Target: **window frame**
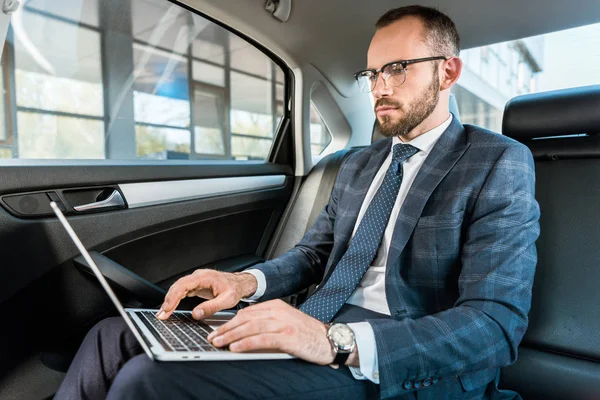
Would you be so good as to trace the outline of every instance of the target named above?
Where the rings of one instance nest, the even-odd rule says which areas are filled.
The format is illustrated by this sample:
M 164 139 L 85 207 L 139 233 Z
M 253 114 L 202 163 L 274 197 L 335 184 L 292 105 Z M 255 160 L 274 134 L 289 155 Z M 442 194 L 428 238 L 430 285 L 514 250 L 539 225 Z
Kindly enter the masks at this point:
M 291 110 L 285 104 L 291 104 L 289 100 L 291 93 L 290 85 L 292 81 L 290 71 L 286 64 L 276 55 L 267 49 L 263 45 L 222 22 L 178 1 L 168 0 L 172 3 L 188 11 L 189 24 L 193 24 L 192 13 L 197 15 L 233 34 L 254 47 L 280 68 L 284 76 L 284 82 L 277 82 L 275 68 L 272 68 L 272 91 L 271 96 L 272 100 L 273 138 L 253 136 L 235 133 L 231 131 L 230 111 L 231 97 L 230 73 L 234 72 L 269 82 L 265 77 L 238 69 L 231 66 L 229 60 L 228 40 L 224 40 L 224 60 L 223 64 L 195 56 L 193 52 L 193 42 L 189 45 L 185 54 L 179 53 L 158 45 L 152 45 L 138 38 L 133 37 L 133 42 L 172 54 L 185 57 L 188 64 L 188 80 L 190 108 L 190 123 L 189 130 L 191 135 L 189 160 L 230 160 L 234 162 L 244 162 L 248 160 L 232 160 L 231 145 L 227 138 L 238 137 L 258 138 L 262 140 L 271 139 L 270 149 L 264 160 L 266 164 L 275 158 L 273 153 L 279 135 L 284 134 L 281 129 L 286 126 L 286 119 L 290 119 Z M 203 85 L 224 90 L 225 94 L 224 108 L 226 116 L 224 122 L 224 142 L 226 151 L 223 156 L 214 154 L 196 153 L 195 146 L 193 98 L 196 85 Z M 225 70 L 225 86 L 222 88 L 218 86 L 195 80 L 193 76 L 193 61 L 202 62 Z M 283 115 L 277 124 L 277 105 L 281 103 L 276 97 L 276 87 L 279 83 L 284 86 Z
M 209 94 L 213 94 L 220 97 L 223 102 L 223 118 L 221 122 L 222 130 L 222 138 L 224 146 L 224 155 L 209 153 L 197 153 L 195 147 L 195 130 L 194 111 L 192 106 L 192 113 L 191 124 L 193 149 L 191 149 L 190 158 L 194 157 L 194 159 L 230 159 L 227 155 L 231 153 L 230 142 L 227 135 L 231 135 L 230 128 L 230 121 L 227 112 L 230 103 L 229 94 L 225 87 L 221 87 L 216 85 L 211 85 L 204 82 L 196 81 L 192 81 L 190 86 L 195 99 L 195 91 L 199 89 L 202 92 Z

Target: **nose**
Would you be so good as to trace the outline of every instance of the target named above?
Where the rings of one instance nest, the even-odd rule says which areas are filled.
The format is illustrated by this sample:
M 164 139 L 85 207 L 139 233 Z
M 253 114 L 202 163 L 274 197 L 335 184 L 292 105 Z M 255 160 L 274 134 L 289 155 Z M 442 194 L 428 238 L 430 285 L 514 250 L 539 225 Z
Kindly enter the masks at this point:
M 387 84 L 383 78 L 381 73 L 378 73 L 376 78 L 375 85 L 372 91 L 372 96 L 376 99 L 389 96 L 393 93 L 393 88 L 389 85 Z

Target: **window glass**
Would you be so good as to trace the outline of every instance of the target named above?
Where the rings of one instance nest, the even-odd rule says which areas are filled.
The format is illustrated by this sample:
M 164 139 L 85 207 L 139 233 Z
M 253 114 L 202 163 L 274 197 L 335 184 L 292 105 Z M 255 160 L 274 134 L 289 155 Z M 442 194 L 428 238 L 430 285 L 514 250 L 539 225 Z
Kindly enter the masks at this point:
M 137 152 L 138 156 L 151 159 L 188 159 L 190 151 L 190 138 L 189 131 L 185 130 L 148 126 L 136 125 L 136 134 Z
M 176 53 L 186 53 L 191 33 L 190 28 L 190 13 L 186 10 L 172 3 L 162 0 L 130 0 L 132 16 L 132 30 L 134 39 L 148 44 L 152 46 L 170 50 Z M 128 0 L 120 0 L 124 2 L 128 2 Z
M 199 17 L 195 16 L 193 22 L 198 32 L 192 43 L 192 53 L 194 58 L 200 59 L 218 65 L 224 66 L 226 62 L 225 57 L 226 47 L 229 46 L 229 39 L 230 33 L 222 27 L 211 23 Z
M 24 108 L 79 114 L 86 114 L 92 116 L 103 116 L 103 97 L 101 84 L 93 82 L 54 76 L 43 73 L 29 71 L 18 68 L 23 66 L 17 57 L 17 68 L 15 72 L 15 79 L 18 90 L 17 97 L 17 105 Z
M 273 107 L 276 100 L 272 89 L 275 82 L 259 77 L 254 77 L 238 72 L 231 72 L 231 110 L 230 115 L 232 138 L 232 153 L 240 157 L 244 154 L 248 155 L 249 159 L 264 159 L 268 155 L 272 141 L 276 117 L 273 112 Z M 258 92 L 262 94 L 257 96 Z
M 100 54 L 100 36 L 98 32 L 28 11 L 27 8 L 19 13 L 19 23 L 13 22 L 15 42 L 15 76 L 17 91 L 16 98 L 18 106 L 55 111 L 98 116 L 103 116 L 102 77 Z
M 597 84 L 600 84 L 600 23 L 567 30 L 465 50 L 460 53 L 464 63 L 462 76 L 453 89 L 458 105 L 462 122 L 478 125 L 501 133 L 502 119 L 505 104 L 513 97 L 523 94 Z
M 216 64 L 221 65 L 225 65 L 225 59 L 224 46 L 220 43 L 215 43 L 209 39 L 199 38 L 193 41 L 192 48 L 193 56 L 200 59 L 209 61 Z
M 282 118 L 284 114 L 284 108 L 285 88 L 283 84 L 278 83 L 275 87 L 276 107 L 276 115 L 274 128 L 274 132 L 276 132 L 278 128 Z
M 285 78 L 282 70 L 281 69 L 276 67 L 275 70 L 275 72 L 276 82 L 282 84 L 282 86 L 285 82 Z
M 320 116 L 315 107 L 311 101 L 310 118 L 310 128 L 311 146 L 311 150 L 312 156 L 316 156 L 321 154 L 331 141 L 331 135 Z
M 92 0 L 28 0 L 12 17 L 0 65 L 0 123 L 0 158 L 53 159 L 207 159 L 267 160 L 283 113 L 286 90 L 284 71 L 257 48 L 229 31 L 173 3 L 162 0 L 126 0 L 115 2 Z
M 245 135 L 234 135 L 232 139 L 232 152 L 236 158 L 250 160 L 262 160 L 269 152 L 272 142 L 271 140 L 260 138 L 248 137 Z
M 230 33 L 229 38 L 229 49 L 231 61 L 231 67 L 238 71 L 241 71 L 265 78 L 270 79 L 272 75 L 272 61 L 264 56 L 260 51 L 242 39 Z
M 199 61 L 193 61 L 193 77 L 195 81 L 202 82 L 213 85 L 221 87 L 225 87 L 225 72 L 224 68 L 203 62 Z
M 99 26 L 98 0 L 30 0 L 26 2 L 26 7 L 33 12 L 44 13 L 54 16 L 56 16 L 96 27 Z
M 204 85 L 197 85 L 194 94 L 194 122 L 195 152 L 199 154 L 222 155 L 226 155 L 225 138 L 226 129 L 224 124 L 225 116 L 225 90 Z
M 245 75 L 243 73 L 231 72 L 231 107 L 232 131 L 235 133 L 242 133 L 255 134 L 263 136 L 272 136 L 272 107 L 273 99 L 270 92 L 271 82 L 258 78 Z M 261 121 L 262 126 L 258 127 L 255 126 L 255 122 Z M 262 93 L 262 96 L 257 96 L 256 93 Z
M 136 122 L 140 122 L 152 124 L 158 124 L 179 127 L 188 127 L 190 120 L 190 110 L 188 101 L 150 94 L 142 92 L 134 92 L 134 111 Z
M 6 120 L 5 116 L 6 110 L 5 106 L 6 98 L 8 93 L 5 92 L 4 81 L 4 69 L 0 66 L 0 145 L 6 143 L 9 137 L 9 133 L 8 128 L 6 125 Z M 7 150 L 7 149 L 0 148 L 0 158 L 8 158 L 1 155 L 3 150 Z M 10 152 L 10 148 L 8 151 Z
M 64 19 L 77 19 L 91 26 L 98 23 L 97 13 L 93 9 L 95 2 L 79 1 L 72 10 L 65 1 L 50 2 L 32 1 L 19 9 L 12 18 L 10 30 L 13 41 L 6 44 L 2 60 L 4 82 L 14 82 L 6 87 L 14 91 L 15 104 L 11 103 L 11 96 L 7 92 L 3 116 L 9 122 L 1 125 L 5 129 L 4 136 L 11 135 L 10 152 L 21 158 L 83 158 L 87 159 L 104 158 L 104 106 L 100 46 L 100 34 L 96 30 Z
M 178 127 L 188 127 L 190 123 L 190 109 L 187 70 L 187 60 L 181 56 L 164 52 L 148 46 L 135 45 L 133 54 L 135 79 L 133 87 L 134 101 L 134 114 L 136 122 L 140 122 Z
M 51 158 L 71 159 L 75 158 L 96 159 L 104 158 L 103 124 L 102 120 L 95 120 L 40 113 L 20 112 L 18 114 L 19 138 L 19 158 L 33 158 L 40 159 Z

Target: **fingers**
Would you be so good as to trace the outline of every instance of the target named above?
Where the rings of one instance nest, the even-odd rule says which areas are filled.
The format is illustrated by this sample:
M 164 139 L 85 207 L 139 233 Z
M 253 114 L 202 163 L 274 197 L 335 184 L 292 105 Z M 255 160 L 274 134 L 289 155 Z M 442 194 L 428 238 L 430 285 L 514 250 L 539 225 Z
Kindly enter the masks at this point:
M 214 315 L 216 312 L 234 307 L 238 302 L 239 300 L 233 290 L 229 290 L 217 295 L 213 300 L 208 300 L 195 307 L 192 313 L 192 316 L 197 319 L 204 318 Z
M 167 319 L 172 313 L 176 308 L 181 300 L 186 297 L 187 293 L 190 289 L 188 287 L 191 276 L 187 276 L 176 281 L 170 288 L 165 297 L 165 299 L 157 315 L 157 319 Z
M 257 335 L 246 337 L 229 345 L 229 350 L 233 352 L 266 351 L 264 350 L 273 351 L 279 351 L 289 353 L 288 347 L 289 343 L 289 338 L 283 335 L 276 333 L 266 333 Z
M 192 274 L 182 278 L 177 281 L 170 287 L 163 304 L 157 314 L 157 318 L 163 320 L 169 318 L 172 313 L 177 307 L 182 299 L 188 296 L 198 296 L 211 299 L 197 306 L 193 311 L 192 316 L 197 319 L 204 318 L 214 315 L 216 312 L 234 307 L 240 300 L 235 284 L 232 280 L 227 278 L 227 275 L 213 270 L 203 270 L 196 271 Z M 259 310 L 268 310 L 291 306 L 279 300 L 273 300 L 250 307 Z
M 266 319 L 256 319 L 238 326 L 237 327 L 226 332 L 219 332 L 212 338 L 212 342 L 215 346 L 220 347 L 226 346 L 251 336 L 262 335 L 268 333 L 278 333 L 282 328 L 282 323 L 278 321 Z
M 218 328 L 219 334 L 222 334 L 248 322 L 257 319 L 267 319 L 273 317 L 273 313 L 269 310 L 260 309 L 255 306 L 251 306 L 237 312 L 237 314 L 233 318 Z M 216 330 L 209 335 L 209 338 L 216 335 Z
M 262 303 L 258 303 L 239 311 L 236 316 L 229 321 L 218 328 L 219 334 L 222 334 L 239 326 L 251 320 L 258 319 L 279 319 L 285 321 L 288 317 L 293 318 L 289 312 L 296 313 L 301 313 L 281 300 L 272 300 Z M 218 334 L 214 332 L 209 335 L 209 340 Z
M 255 307 L 252 306 L 238 312 L 236 316 L 226 323 L 221 326 L 217 329 L 210 333 L 207 339 L 211 340 L 217 336 L 221 336 L 228 332 L 232 331 L 246 324 L 251 322 L 256 323 L 256 321 L 269 319 L 272 315 L 269 311 L 263 310 L 250 310 Z M 251 334 L 256 334 L 254 333 L 248 333 Z
M 157 318 L 163 320 L 168 318 L 177 307 L 182 299 L 187 296 L 188 292 L 195 291 L 199 289 L 208 288 L 212 288 L 212 282 L 210 271 L 198 270 L 192 274 L 179 279 L 171 286 L 159 311 L 157 314 Z

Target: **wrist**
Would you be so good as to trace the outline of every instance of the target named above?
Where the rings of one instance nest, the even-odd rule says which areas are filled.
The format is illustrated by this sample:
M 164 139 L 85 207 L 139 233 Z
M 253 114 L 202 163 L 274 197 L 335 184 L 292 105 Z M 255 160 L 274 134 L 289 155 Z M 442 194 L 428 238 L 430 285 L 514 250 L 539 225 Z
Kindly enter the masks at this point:
M 348 325 L 341 323 L 327 324 L 327 337 L 331 345 L 333 353 L 333 358 L 331 361 L 332 364 L 341 365 L 352 365 L 358 363 L 357 348 L 353 330 Z
M 331 341 L 328 336 L 329 329 L 331 325 L 331 324 L 326 323 L 322 325 L 323 327 L 324 332 L 323 336 L 327 342 L 327 347 L 328 351 L 327 356 L 327 360 L 326 364 L 329 365 L 333 364 L 334 361 L 337 354 L 333 344 L 332 345 Z
M 252 274 L 244 272 L 233 273 L 237 282 L 238 292 L 240 294 L 240 298 L 247 298 L 252 296 L 255 294 L 258 287 L 258 282 L 255 276 Z

